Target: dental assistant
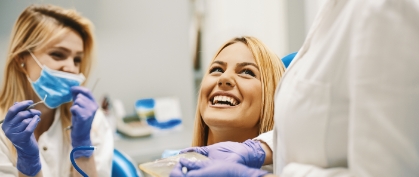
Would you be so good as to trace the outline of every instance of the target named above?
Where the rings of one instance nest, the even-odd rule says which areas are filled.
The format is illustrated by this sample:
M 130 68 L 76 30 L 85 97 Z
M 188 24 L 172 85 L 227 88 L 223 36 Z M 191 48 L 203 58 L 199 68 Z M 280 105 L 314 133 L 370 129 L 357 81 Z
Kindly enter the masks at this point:
M 98 147 L 93 151 L 76 151 L 75 158 L 78 166 L 90 176 L 110 176 L 112 163 L 113 149 L 112 131 L 89 90 L 81 86 L 85 81 L 91 68 L 93 57 L 94 42 L 92 25 L 89 20 L 81 16 L 74 10 L 69 10 L 50 5 L 31 5 L 24 10 L 17 20 L 12 31 L 11 40 L 5 66 L 2 87 L 0 91 L 0 119 L 4 119 L 0 133 L 0 176 L 44 176 L 48 177 L 65 176 L 81 176 L 72 166 L 69 159 L 71 150 L 75 147 L 84 146 L 93 146 Z M 28 106 L 45 98 L 45 102 L 27 110 Z M 65 128 L 72 125 L 71 131 Z
M 278 87 L 275 97 L 275 125 L 273 134 L 263 134 L 254 140 L 248 140 L 255 144 L 251 147 L 243 143 L 225 142 L 207 146 L 207 155 L 220 158 L 201 162 L 191 162 L 184 160 L 172 171 L 172 176 L 275 176 L 254 168 L 249 168 L 249 164 L 261 161 L 253 156 L 257 153 L 264 153 L 264 164 L 273 159 L 275 175 L 283 177 L 307 176 L 320 177 L 351 176 L 390 176 L 419 177 L 419 51 L 419 2 L 408 0 L 329 0 L 325 4 L 314 22 L 303 45 L 287 70 Z M 186 174 L 180 173 L 183 166 L 189 170 Z M 241 157 L 250 157 L 248 161 L 240 161 Z

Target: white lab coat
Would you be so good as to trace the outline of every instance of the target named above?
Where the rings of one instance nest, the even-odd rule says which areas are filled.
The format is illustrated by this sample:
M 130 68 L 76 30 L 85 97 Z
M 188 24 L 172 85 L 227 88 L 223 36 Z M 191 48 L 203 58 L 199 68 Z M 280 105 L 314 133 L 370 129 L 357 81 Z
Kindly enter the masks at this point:
M 70 176 L 70 170 L 72 166 L 70 160 L 70 153 L 72 149 L 70 142 L 64 141 L 62 131 L 65 128 L 61 126 L 60 112 L 57 110 L 54 120 L 50 128 L 40 136 L 38 143 L 43 176 L 46 177 Z M 92 126 L 91 137 L 92 145 L 97 147 L 94 151 L 94 156 L 97 170 L 100 177 L 104 177 L 112 175 L 111 174 L 113 153 L 114 146 L 113 145 L 113 138 L 112 131 L 102 111 L 98 110 L 96 113 Z M 16 160 L 13 160 L 10 152 L 6 145 L 5 141 L 9 139 L 5 138 L 4 132 L 1 132 L 0 141 L 0 177 L 18 176 L 18 171 L 15 165 Z M 73 172 L 78 173 L 75 169 Z
M 415 0 L 328 0 L 317 16 L 302 47 L 288 69 L 277 89 L 275 97 L 274 170 L 280 177 L 297 176 L 311 176 L 315 177 L 336 176 L 372 176 L 376 177 L 391 176 L 398 177 L 419 176 L 419 1 Z

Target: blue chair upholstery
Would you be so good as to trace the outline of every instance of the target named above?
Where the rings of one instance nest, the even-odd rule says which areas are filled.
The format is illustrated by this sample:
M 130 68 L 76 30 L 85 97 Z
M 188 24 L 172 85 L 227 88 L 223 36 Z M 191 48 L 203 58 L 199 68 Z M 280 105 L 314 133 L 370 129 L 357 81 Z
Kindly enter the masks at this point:
M 287 55 L 281 59 L 286 69 L 287 68 L 288 68 L 289 65 L 294 58 L 296 56 L 297 52 L 292 52 L 294 53 L 291 53 Z
M 142 175 L 128 157 L 124 154 L 116 149 L 114 149 L 114 153 L 112 165 L 112 177 L 141 177 Z

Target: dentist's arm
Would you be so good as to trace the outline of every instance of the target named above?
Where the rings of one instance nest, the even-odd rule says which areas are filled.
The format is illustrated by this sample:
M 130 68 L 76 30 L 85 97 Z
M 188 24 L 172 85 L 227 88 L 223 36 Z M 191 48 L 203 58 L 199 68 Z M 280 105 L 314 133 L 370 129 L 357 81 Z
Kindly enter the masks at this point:
M 268 165 L 273 164 L 273 150 L 272 152 L 273 146 L 273 141 L 274 135 L 273 137 L 274 131 L 272 130 L 261 134 L 257 137 L 252 140 L 254 140 L 259 141 L 263 150 L 265 153 L 265 159 L 263 165 Z
M 255 168 L 251 168 L 242 164 L 238 163 L 231 162 L 223 160 L 215 160 L 193 161 L 189 161 L 186 159 L 180 159 L 179 163 L 173 169 L 170 174 L 171 177 L 188 177 L 203 176 L 201 177 L 208 176 L 228 176 L 245 177 L 249 176 L 254 177 L 262 177 L 266 176 L 269 172 Z M 186 168 L 186 171 L 181 170 Z
M 6 136 L 12 143 L 16 149 L 17 155 L 17 168 L 19 172 L 19 176 L 42 176 L 38 145 L 33 133 L 40 119 L 41 112 L 34 109 L 26 110 L 34 101 L 23 101 L 16 103 L 10 107 L 5 117 L 4 122 L 2 125 L 2 128 Z
M 260 141 L 261 146 L 263 150 L 265 153 L 265 159 L 263 165 L 269 165 L 273 164 L 273 153 L 270 147 L 271 146 L 266 145 L 268 144 L 262 141 Z
M 71 141 L 73 148 L 81 146 L 91 146 L 92 144 L 90 136 L 92 124 L 95 115 L 98 108 L 99 108 L 93 97 L 91 93 L 88 89 L 81 87 L 77 86 L 71 88 L 73 99 L 73 105 L 70 110 L 72 114 L 72 120 Z M 88 176 L 97 176 L 96 166 L 93 154 L 93 151 L 87 150 L 82 151 L 77 151 L 74 153 L 74 157 L 77 164 Z M 73 176 L 80 176 L 80 174 L 74 169 Z
M 193 147 L 182 150 L 180 153 L 189 152 L 193 151 L 199 153 L 208 157 L 213 160 L 223 160 L 223 161 L 239 163 L 253 168 L 260 168 L 264 164 L 265 158 L 265 152 L 262 146 L 260 141 L 251 140 L 249 139 L 242 143 L 234 142 L 222 142 L 207 146 L 201 147 Z

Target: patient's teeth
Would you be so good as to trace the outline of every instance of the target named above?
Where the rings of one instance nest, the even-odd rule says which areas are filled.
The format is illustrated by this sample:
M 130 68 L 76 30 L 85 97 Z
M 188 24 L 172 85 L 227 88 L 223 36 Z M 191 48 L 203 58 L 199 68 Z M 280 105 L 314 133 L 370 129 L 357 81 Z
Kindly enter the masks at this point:
M 239 103 L 238 102 L 235 98 L 228 96 L 224 96 L 218 95 L 220 96 L 214 96 L 212 102 L 213 105 L 225 105 L 227 104 L 231 106 L 235 106 Z M 219 103 L 222 102 L 224 103 Z

